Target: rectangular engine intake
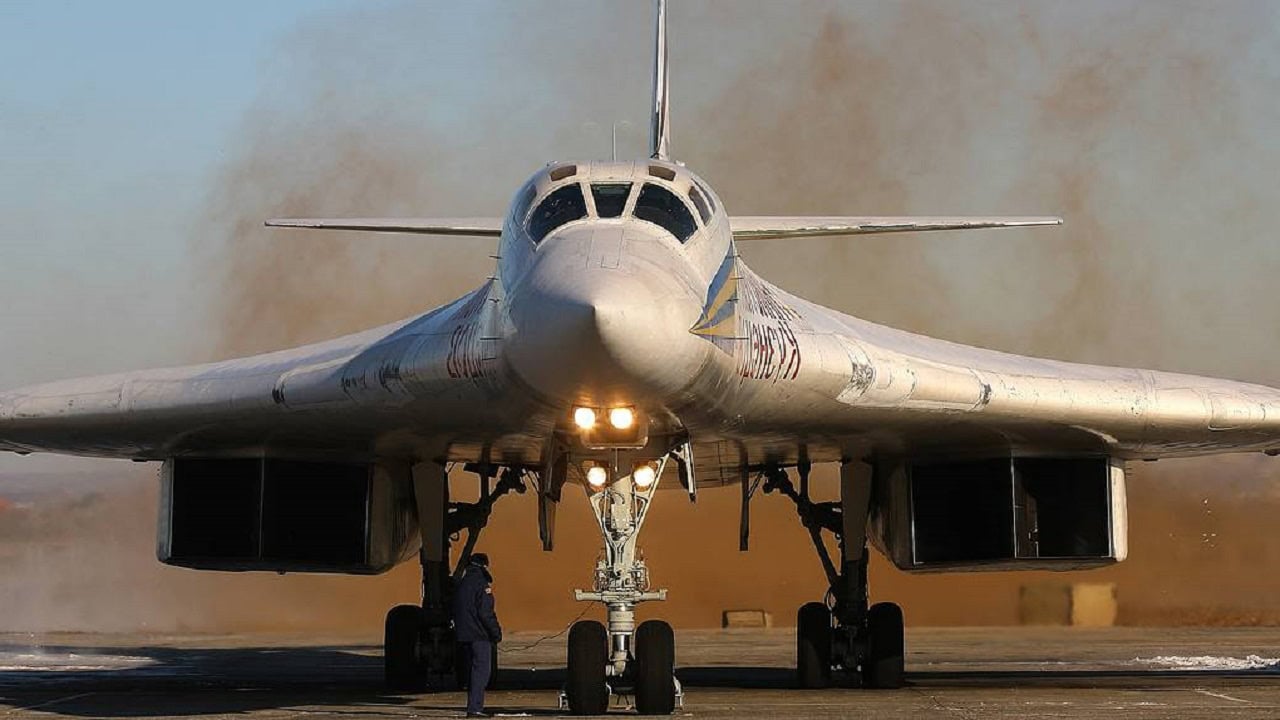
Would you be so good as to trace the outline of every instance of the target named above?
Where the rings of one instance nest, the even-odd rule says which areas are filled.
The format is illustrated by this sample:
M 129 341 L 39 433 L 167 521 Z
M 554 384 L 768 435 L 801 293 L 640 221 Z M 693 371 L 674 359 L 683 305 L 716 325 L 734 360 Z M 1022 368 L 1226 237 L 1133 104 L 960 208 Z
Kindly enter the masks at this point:
M 166 461 L 163 468 L 158 533 L 158 558 L 166 564 L 205 570 L 350 573 L 375 574 L 388 570 L 412 552 L 417 529 L 409 469 L 370 464 L 289 460 L 273 458 L 216 459 L 180 458 Z
M 899 569 L 911 571 L 965 571 L 1015 569 L 1080 569 L 1107 565 L 1123 560 L 1127 553 L 1127 526 L 1123 464 L 1106 458 L 1003 457 L 983 460 L 899 462 L 877 467 L 877 505 L 875 523 L 880 542 Z

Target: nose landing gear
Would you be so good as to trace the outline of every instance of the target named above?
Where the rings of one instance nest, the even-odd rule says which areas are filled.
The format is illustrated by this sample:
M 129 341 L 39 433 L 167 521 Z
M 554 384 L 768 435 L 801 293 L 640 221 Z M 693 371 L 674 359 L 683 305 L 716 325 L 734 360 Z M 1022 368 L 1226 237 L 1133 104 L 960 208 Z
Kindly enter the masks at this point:
M 573 715 L 594 715 L 606 712 L 611 695 L 633 695 L 636 710 L 641 714 L 656 715 L 669 714 L 682 704 L 683 692 L 674 674 L 675 650 L 674 634 L 669 624 L 652 619 L 636 627 L 634 609 L 642 601 L 666 600 L 666 590 L 651 590 L 647 567 L 638 554 L 637 540 L 667 461 L 661 460 L 654 480 L 643 487 L 628 474 L 595 490 L 588 485 L 590 503 L 602 533 L 604 554 L 597 564 L 593 591 L 575 590 L 576 600 L 600 602 L 607 608 L 607 626 L 595 621 L 579 621 L 571 629 L 568 641 L 568 675 L 561 702 Z

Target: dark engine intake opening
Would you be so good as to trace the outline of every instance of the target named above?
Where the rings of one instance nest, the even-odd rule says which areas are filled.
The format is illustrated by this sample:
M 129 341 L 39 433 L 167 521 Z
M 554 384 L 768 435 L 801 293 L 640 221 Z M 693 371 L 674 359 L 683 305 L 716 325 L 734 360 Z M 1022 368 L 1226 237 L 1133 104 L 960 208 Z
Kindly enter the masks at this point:
M 1127 551 L 1123 469 L 1106 457 L 1063 458 L 1005 457 L 979 460 L 906 462 L 880 470 L 879 520 L 883 541 L 896 565 L 907 570 L 950 569 L 1071 569 L 1104 565 L 1123 559 Z
M 369 464 L 305 461 L 270 458 L 232 459 L 176 458 L 165 463 L 157 554 L 164 563 L 201 569 L 375 573 L 387 570 L 407 555 L 415 528 L 409 471 L 397 472 Z

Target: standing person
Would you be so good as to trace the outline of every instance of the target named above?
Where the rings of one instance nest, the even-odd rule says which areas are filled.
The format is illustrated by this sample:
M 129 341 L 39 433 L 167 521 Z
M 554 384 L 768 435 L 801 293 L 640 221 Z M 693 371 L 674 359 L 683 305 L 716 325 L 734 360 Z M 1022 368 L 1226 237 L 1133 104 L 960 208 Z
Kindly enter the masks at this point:
M 488 555 L 481 553 L 472 554 L 458 582 L 453 599 L 453 618 L 459 652 L 463 653 L 463 663 L 469 674 L 468 699 L 466 717 L 490 717 L 484 710 L 484 694 L 491 675 L 493 654 L 502 637 L 502 630 L 496 615 Z

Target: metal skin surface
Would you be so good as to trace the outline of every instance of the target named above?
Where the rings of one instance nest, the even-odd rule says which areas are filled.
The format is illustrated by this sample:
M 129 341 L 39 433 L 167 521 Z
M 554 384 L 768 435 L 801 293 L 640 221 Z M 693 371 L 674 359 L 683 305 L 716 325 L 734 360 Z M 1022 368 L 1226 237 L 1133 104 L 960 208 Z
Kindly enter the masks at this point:
M 1151 371 L 1102 367 L 1016 356 L 901 332 L 809 303 L 764 281 L 737 258 L 729 218 L 713 195 L 714 216 L 684 244 L 658 226 L 629 216 L 635 191 L 621 219 L 586 218 L 561 226 L 535 246 L 518 217 L 506 217 L 495 278 L 459 300 L 408 320 L 317 345 L 226 362 L 51 383 L 0 394 L 0 449 L 156 460 L 181 455 L 280 454 L 307 457 L 487 460 L 540 465 L 553 434 L 565 431 L 574 404 L 634 404 L 649 418 L 652 438 L 690 437 L 698 454 L 700 483 L 737 481 L 743 464 L 907 455 L 1106 454 L 1121 458 L 1152 458 L 1280 448 L 1280 391 L 1259 385 Z M 631 163 L 580 163 L 574 176 L 552 182 L 550 165 L 529 180 L 539 199 L 563 185 L 604 180 L 655 183 L 684 196 L 698 179 L 681 165 L 656 160 Z M 650 176 L 651 165 L 668 169 L 675 181 Z

